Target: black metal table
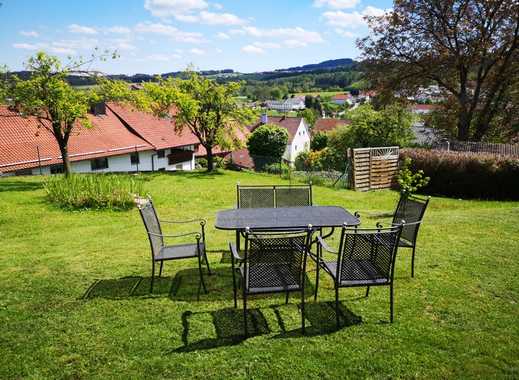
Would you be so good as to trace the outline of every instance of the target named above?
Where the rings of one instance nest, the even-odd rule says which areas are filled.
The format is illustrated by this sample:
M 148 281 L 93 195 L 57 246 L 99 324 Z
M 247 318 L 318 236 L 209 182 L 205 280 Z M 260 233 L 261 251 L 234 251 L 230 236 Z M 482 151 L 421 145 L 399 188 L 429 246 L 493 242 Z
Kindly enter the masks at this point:
M 335 206 L 305 206 L 303 207 L 261 208 L 244 208 L 223 210 L 217 213 L 215 228 L 225 230 L 235 230 L 238 248 L 240 235 L 248 227 L 251 229 L 276 229 L 299 228 L 303 229 L 308 227 L 309 223 L 314 229 L 332 228 L 332 233 L 334 227 L 339 227 L 345 224 L 349 226 L 360 225 L 360 220 L 356 217 L 341 207 Z

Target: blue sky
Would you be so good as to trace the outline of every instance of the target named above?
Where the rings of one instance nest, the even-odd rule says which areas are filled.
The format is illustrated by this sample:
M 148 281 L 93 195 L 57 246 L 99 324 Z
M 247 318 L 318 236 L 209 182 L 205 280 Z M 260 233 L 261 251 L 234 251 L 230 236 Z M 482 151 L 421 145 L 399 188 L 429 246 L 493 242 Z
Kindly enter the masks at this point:
M 107 73 L 145 73 L 152 74 L 185 69 L 190 64 L 199 69 L 232 69 L 243 72 L 261 71 L 318 62 L 329 59 L 359 57 L 354 41 L 368 32 L 362 15 L 378 15 L 393 5 L 389 0 L 129 0 L 0 0 L 0 64 L 6 64 L 10 70 L 20 70 L 27 58 L 40 49 L 65 59 L 68 55 L 89 57 L 94 48 L 118 50 L 120 58 L 106 62 L 97 62 L 91 67 Z

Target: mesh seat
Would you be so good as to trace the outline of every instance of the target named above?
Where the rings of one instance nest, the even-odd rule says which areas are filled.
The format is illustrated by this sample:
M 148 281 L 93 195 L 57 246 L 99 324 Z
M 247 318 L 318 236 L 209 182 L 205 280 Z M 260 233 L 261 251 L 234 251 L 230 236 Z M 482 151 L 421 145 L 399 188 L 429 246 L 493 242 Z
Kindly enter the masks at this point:
M 241 257 L 235 246 L 230 242 L 232 266 L 234 301 L 235 308 L 237 305 L 237 274 L 239 274 L 243 297 L 245 332 L 247 336 L 247 297 L 253 294 L 286 292 L 286 302 L 288 302 L 288 293 L 294 291 L 300 291 L 302 303 L 302 329 L 304 333 L 304 291 L 307 256 L 311 240 L 312 230 L 304 231 L 277 231 L 273 232 L 263 231 L 252 231 L 247 228 L 245 235 L 245 249 Z
M 168 221 L 168 223 L 189 223 L 198 221 L 200 225 L 200 231 L 175 235 L 167 235 L 163 234 L 160 221 L 150 198 L 142 198 L 137 200 L 137 205 L 148 235 L 151 249 L 152 270 L 151 279 L 150 292 L 152 292 L 154 283 L 155 273 L 155 264 L 160 262 L 159 278 L 162 273 L 164 261 L 191 258 L 198 258 L 198 263 L 201 287 L 207 292 L 203 278 L 202 267 L 202 259 L 206 264 L 208 273 L 211 274 L 206 252 L 205 231 L 205 220 L 176 221 Z M 186 243 L 174 245 L 164 245 L 164 237 L 173 238 L 187 237 L 187 236 L 194 237 L 195 243 Z
M 198 256 L 198 251 L 199 247 L 196 243 L 194 244 L 182 244 L 169 246 L 165 246 L 161 249 L 159 253 L 154 259 L 156 261 L 176 259 L 189 258 L 193 258 Z M 200 248 L 202 252 L 205 251 L 205 247 L 203 243 L 200 243 Z
M 319 270 L 322 269 L 330 275 L 334 281 L 337 325 L 339 328 L 339 288 L 367 286 L 366 296 L 371 286 L 390 286 L 390 320 L 393 321 L 393 285 L 394 267 L 400 236 L 404 225 L 398 225 L 390 228 L 365 229 L 342 227 L 339 250 L 335 261 L 325 261 L 320 256 L 321 250 L 318 250 L 317 263 L 316 283 L 318 283 Z M 322 238 L 317 237 L 323 250 L 331 251 Z M 318 290 L 316 285 L 315 298 Z
M 423 219 L 423 217 L 429 202 L 429 198 L 425 199 L 420 198 L 413 195 L 406 194 L 402 194 L 399 200 L 397 207 L 393 216 L 393 225 L 397 225 L 405 221 L 405 225 L 403 228 L 399 244 L 400 247 L 407 248 L 412 248 L 411 271 L 411 276 L 414 277 L 415 256 L 416 244 L 419 229 Z

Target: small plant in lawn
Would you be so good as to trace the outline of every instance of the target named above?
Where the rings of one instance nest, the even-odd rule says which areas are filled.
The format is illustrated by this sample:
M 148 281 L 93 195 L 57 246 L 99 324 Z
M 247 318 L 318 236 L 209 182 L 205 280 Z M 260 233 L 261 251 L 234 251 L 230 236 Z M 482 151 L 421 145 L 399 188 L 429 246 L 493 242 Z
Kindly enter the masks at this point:
M 412 162 L 410 158 L 406 157 L 403 161 L 400 169 L 398 172 L 397 178 L 401 193 L 409 194 L 415 192 L 419 189 L 427 185 L 430 181 L 430 177 L 426 177 L 423 170 L 418 170 L 417 172 L 413 173 L 410 167 Z
M 76 174 L 69 177 L 61 176 L 53 176 L 45 181 L 44 186 L 47 195 L 47 199 L 52 203 L 60 207 L 68 209 L 99 209 L 126 210 L 134 207 L 134 195 L 143 195 L 143 186 L 141 180 L 127 175 L 108 175 L 102 174 L 88 175 Z

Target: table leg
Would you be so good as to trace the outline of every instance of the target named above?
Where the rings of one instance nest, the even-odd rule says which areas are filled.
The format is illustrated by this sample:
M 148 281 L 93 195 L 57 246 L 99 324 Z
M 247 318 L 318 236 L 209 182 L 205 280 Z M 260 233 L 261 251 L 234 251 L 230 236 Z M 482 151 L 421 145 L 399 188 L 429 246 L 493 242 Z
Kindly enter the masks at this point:
M 240 252 L 240 231 L 238 230 L 236 230 L 236 247 L 238 252 Z

